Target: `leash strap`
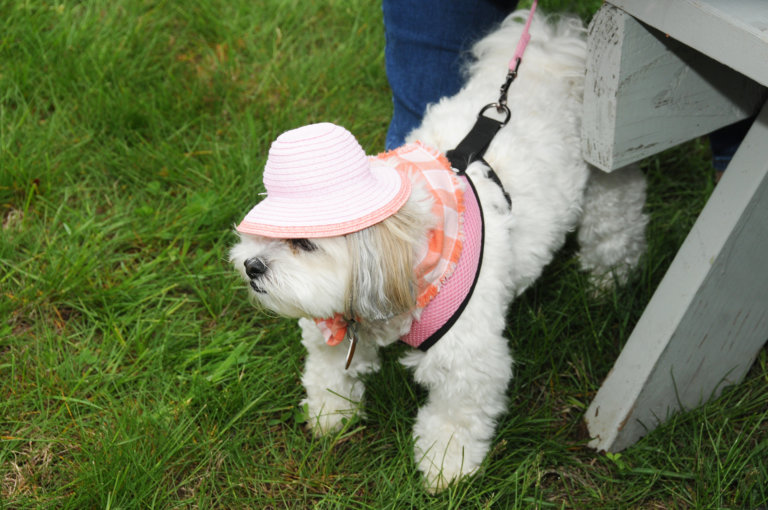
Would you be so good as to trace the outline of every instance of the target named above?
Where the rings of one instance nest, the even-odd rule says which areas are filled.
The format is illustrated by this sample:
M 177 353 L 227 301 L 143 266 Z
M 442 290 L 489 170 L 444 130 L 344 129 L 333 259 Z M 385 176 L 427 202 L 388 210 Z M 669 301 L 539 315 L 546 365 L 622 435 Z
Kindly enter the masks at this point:
M 521 63 L 523 55 L 531 37 L 529 32 L 531 23 L 539 0 L 534 0 L 530 9 L 529 14 L 519 40 L 512 58 L 509 62 L 507 75 L 505 81 L 501 86 L 499 99 L 496 105 L 500 114 L 504 110 L 508 110 L 506 105 L 507 99 L 507 93 L 510 86 L 516 77 Z
M 524 29 L 515 51 L 513 58 L 509 64 L 509 71 L 516 71 L 517 69 L 530 39 L 530 35 L 529 31 L 533 16 L 537 7 L 538 0 L 534 0 L 531 7 Z

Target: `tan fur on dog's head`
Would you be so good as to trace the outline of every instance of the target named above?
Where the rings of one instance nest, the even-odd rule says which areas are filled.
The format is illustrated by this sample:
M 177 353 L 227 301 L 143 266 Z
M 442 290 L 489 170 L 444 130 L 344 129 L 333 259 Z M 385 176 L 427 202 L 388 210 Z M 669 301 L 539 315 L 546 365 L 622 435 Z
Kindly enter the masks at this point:
M 422 207 L 417 201 L 410 201 L 393 216 L 371 227 L 347 236 L 350 252 L 357 255 L 352 257 L 352 275 L 345 314 L 349 318 L 357 317 L 372 320 L 380 320 L 407 312 L 416 307 L 416 281 L 414 273 L 416 249 L 426 238 L 426 232 L 431 225 L 425 225 Z

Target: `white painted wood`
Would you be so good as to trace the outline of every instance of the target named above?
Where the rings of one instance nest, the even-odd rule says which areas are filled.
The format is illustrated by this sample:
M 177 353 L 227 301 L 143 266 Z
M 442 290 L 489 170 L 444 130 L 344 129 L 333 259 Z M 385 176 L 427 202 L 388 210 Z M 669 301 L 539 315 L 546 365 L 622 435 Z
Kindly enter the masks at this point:
M 624 449 L 680 408 L 690 409 L 716 396 L 727 386 L 741 380 L 768 336 L 768 175 L 768 104 L 766 104 L 693 227 L 585 416 L 592 440 L 589 445 L 600 450 L 617 451 Z
M 605 171 L 612 171 L 676 145 L 747 117 L 755 113 L 765 97 L 765 89 L 752 80 L 692 49 L 639 22 L 620 9 L 606 3 L 594 17 L 589 30 L 587 67 L 584 97 L 584 116 L 582 126 L 582 150 L 586 160 Z M 666 5 L 685 2 L 657 2 L 642 3 L 646 5 Z
M 762 84 L 768 87 L 768 0 L 609 0 L 615 5 L 640 20 L 656 28 L 687 45 L 694 48 Z

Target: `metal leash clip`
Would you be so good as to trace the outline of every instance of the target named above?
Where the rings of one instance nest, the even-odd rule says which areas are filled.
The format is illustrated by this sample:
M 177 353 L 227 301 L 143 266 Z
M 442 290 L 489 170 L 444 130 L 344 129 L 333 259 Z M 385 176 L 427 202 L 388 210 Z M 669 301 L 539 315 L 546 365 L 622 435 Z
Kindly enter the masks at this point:
M 508 91 L 513 81 L 516 79 L 521 62 L 520 57 L 516 61 L 515 68 L 510 70 L 507 75 L 505 81 L 500 88 L 500 95 L 498 101 L 485 106 L 480 112 L 481 116 L 489 107 L 494 107 L 499 114 L 505 114 L 505 118 L 501 125 L 506 125 L 509 121 L 511 117 L 511 112 L 507 104 Z
M 505 81 L 500 88 L 500 96 L 498 101 L 499 107 L 505 107 L 507 103 L 507 99 L 508 91 L 513 81 L 516 79 L 521 62 L 522 59 L 518 58 L 516 61 L 515 67 L 514 69 L 510 69 L 506 77 Z

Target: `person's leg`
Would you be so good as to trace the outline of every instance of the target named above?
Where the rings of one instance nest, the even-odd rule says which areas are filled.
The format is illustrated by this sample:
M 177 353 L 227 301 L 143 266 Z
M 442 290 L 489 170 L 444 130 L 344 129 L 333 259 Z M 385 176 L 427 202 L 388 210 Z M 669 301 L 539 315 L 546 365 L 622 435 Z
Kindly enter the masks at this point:
M 471 44 L 502 20 L 518 4 L 516 0 L 382 0 L 386 38 L 385 54 L 387 74 L 393 95 L 393 114 L 386 140 L 387 149 L 395 148 L 403 144 L 405 136 L 420 123 L 426 106 L 444 96 L 456 94 L 462 85 L 461 68 L 463 54 L 470 48 Z

